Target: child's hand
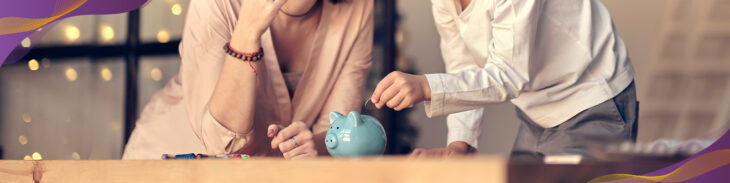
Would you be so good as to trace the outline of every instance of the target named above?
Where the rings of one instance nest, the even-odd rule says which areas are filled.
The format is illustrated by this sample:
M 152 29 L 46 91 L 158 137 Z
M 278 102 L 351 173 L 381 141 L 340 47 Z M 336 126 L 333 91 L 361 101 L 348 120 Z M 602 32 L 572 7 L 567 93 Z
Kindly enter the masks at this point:
M 290 159 L 307 158 L 316 157 L 318 153 L 315 148 L 312 133 L 304 122 L 295 121 L 287 127 L 276 125 L 269 125 L 267 135 L 269 138 L 273 138 L 271 142 L 271 149 L 280 149 L 285 159 Z
M 379 82 L 370 100 L 375 104 L 377 108 L 381 108 L 385 105 L 397 111 L 412 107 L 416 104 L 426 100 L 430 100 L 431 96 L 431 92 L 428 81 L 424 75 L 414 75 L 403 73 L 398 71 L 394 71 L 389 74 Z
M 417 148 L 409 155 L 409 159 L 414 159 L 435 158 L 447 158 L 453 156 L 451 155 L 456 155 L 460 154 L 448 148 L 441 148 L 429 149 Z
M 437 158 L 446 158 L 455 156 L 459 156 L 476 153 L 476 149 L 464 142 L 456 141 L 449 144 L 448 148 L 442 148 L 428 149 L 418 148 L 413 151 L 409 156 L 410 159 Z

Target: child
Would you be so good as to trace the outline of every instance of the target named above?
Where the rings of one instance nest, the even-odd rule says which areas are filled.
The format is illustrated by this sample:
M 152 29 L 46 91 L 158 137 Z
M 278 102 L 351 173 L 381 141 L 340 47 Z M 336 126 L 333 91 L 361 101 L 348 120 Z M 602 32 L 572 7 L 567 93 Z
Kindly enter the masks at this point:
M 411 156 L 445 156 L 476 151 L 483 105 L 510 101 L 515 104 L 521 124 L 512 154 L 513 159 L 540 159 L 546 155 L 578 155 L 589 159 L 594 157 L 587 147 L 591 145 L 636 140 L 638 105 L 633 83 L 634 71 L 627 54 L 627 48 L 614 27 L 608 9 L 598 0 L 432 0 L 436 25 L 441 38 L 441 47 L 447 73 L 416 75 L 394 72 L 385 77 L 377 86 L 370 100 L 379 108 L 385 106 L 398 110 L 410 107 L 424 100 L 428 117 L 449 114 L 449 149 L 417 150 Z

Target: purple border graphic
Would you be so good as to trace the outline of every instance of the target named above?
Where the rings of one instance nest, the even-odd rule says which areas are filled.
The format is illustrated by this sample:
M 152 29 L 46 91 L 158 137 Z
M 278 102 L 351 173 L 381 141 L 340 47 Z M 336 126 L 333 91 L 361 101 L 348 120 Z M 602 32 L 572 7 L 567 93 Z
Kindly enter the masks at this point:
M 672 165 L 668 167 L 645 174 L 645 176 L 657 176 L 666 174 L 672 172 L 680 166 L 693 159 L 703 154 L 717 150 L 726 149 L 730 149 L 730 131 L 728 131 L 714 143 L 707 148 L 696 154 L 678 163 Z M 722 182 L 727 181 L 730 176 L 728 173 L 730 173 L 730 165 L 725 165 L 725 166 L 718 168 L 707 173 L 688 180 L 688 182 Z
M 64 0 L 25 0 L 15 1 L 11 0 L 0 3 L 0 18 L 11 17 L 36 18 L 46 18 L 52 16 L 55 7 L 57 3 Z M 139 8 L 147 2 L 147 0 L 87 0 L 86 2 L 75 10 L 51 22 L 51 23 L 69 17 L 81 15 L 116 14 L 131 11 Z M 14 60 L 5 60 L 8 56 L 24 38 L 28 37 L 34 30 L 30 31 L 4 35 L 0 35 L 0 67 L 7 61 L 14 62 Z M 1 26 L 9 26 L 7 25 L 0 25 Z

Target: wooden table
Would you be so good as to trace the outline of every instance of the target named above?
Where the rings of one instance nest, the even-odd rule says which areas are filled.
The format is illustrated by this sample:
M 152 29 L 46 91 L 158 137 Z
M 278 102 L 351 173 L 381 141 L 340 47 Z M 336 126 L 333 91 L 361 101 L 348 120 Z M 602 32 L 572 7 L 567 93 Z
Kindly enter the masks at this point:
M 343 159 L 323 158 L 308 160 L 295 160 L 291 161 L 267 158 L 261 159 L 231 160 L 48 160 L 38 161 L 6 160 L 0 161 L 0 182 L 118 182 L 212 182 L 216 183 L 229 182 L 315 182 L 319 183 L 326 182 L 368 183 L 389 182 L 506 182 L 507 171 L 506 160 L 496 157 L 483 157 L 463 159 L 437 160 L 408 160 L 402 157 L 383 157 L 385 158 Z
M 603 175 L 614 173 L 623 173 L 642 174 L 668 166 L 681 160 L 681 158 L 663 158 L 641 157 L 626 158 L 609 162 L 590 162 L 573 165 L 560 165 L 529 162 L 508 162 L 506 158 L 485 156 L 459 159 L 439 160 L 435 159 L 425 160 L 409 160 L 401 156 L 388 156 L 381 158 L 347 159 L 323 158 L 304 160 L 285 160 L 273 158 L 257 158 L 242 160 L 46 160 L 42 161 L 0 160 L 0 183 L 9 182 L 124 182 L 211 182 L 215 183 L 232 182 L 284 182 L 288 183 L 303 182 L 375 183 L 388 182 L 424 183 L 429 182 L 449 183 L 486 182 L 490 183 L 511 182 L 584 182 Z

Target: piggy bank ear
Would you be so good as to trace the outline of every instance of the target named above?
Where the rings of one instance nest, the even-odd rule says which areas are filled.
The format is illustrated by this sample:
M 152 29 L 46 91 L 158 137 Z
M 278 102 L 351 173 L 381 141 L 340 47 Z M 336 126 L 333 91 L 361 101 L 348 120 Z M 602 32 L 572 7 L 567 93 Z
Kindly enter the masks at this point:
M 349 119 L 354 122 L 354 125 L 357 126 L 361 125 L 363 122 L 363 121 L 359 113 L 355 111 L 351 111 L 348 115 L 348 119 Z
M 335 120 L 344 118 L 344 115 L 337 112 L 331 112 L 329 116 L 330 118 L 330 123 L 334 122 Z

